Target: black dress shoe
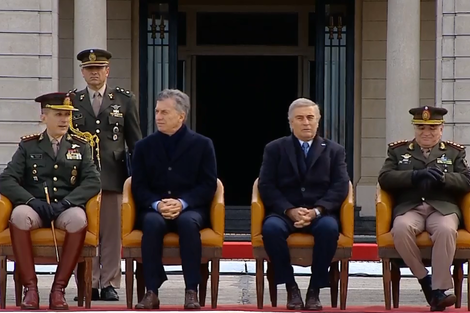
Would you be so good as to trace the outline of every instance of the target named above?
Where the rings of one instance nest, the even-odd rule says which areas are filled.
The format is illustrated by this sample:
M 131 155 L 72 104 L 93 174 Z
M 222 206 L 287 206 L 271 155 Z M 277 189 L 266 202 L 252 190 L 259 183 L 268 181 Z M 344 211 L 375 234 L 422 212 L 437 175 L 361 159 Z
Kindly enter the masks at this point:
M 95 301 L 100 300 L 99 290 L 96 288 L 92 288 L 92 301 Z M 74 301 L 78 301 L 78 296 L 75 296 L 74 299 Z
M 109 286 L 104 288 L 101 290 L 101 300 L 106 301 L 119 301 L 119 297 L 116 291 L 113 286 Z
M 426 300 L 430 306 L 433 298 L 432 283 L 432 279 L 430 275 L 428 275 L 423 278 L 418 280 L 421 286 L 421 288 L 425 296 Z
M 304 308 L 305 310 L 318 311 L 322 310 L 322 305 L 320 301 L 319 294 L 320 292 L 318 288 L 309 288 L 307 292 L 306 299 L 305 307 Z
M 287 287 L 286 286 L 287 292 L 287 301 L 286 308 L 289 310 L 302 310 L 304 307 L 304 303 L 302 299 L 300 291 L 296 283 L 295 285 Z
M 446 308 L 454 305 L 456 301 L 456 296 L 453 294 L 446 294 L 444 290 L 433 290 L 433 298 L 431 302 L 431 310 L 432 312 L 437 311 L 444 311 Z

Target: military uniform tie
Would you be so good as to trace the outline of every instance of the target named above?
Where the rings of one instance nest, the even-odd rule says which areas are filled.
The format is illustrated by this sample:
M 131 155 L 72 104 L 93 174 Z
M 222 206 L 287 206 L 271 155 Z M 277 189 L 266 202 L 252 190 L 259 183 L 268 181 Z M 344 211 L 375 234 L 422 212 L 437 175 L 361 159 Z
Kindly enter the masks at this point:
M 432 149 L 422 149 L 423 156 L 427 159 L 429 157 L 431 150 Z
M 92 106 L 94 113 L 96 117 L 98 116 L 101 105 L 101 96 L 99 92 L 95 92 L 93 96 L 93 101 Z
M 54 154 L 54 156 L 57 156 L 59 149 L 59 141 L 56 139 L 52 139 L 52 141 L 51 141 Z

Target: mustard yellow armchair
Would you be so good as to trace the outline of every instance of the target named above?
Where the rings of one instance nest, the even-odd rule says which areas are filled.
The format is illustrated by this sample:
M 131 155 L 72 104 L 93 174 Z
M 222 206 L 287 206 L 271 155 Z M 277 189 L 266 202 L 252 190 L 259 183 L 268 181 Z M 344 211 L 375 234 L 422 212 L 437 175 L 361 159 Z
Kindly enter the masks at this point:
M 200 231 L 202 244 L 201 274 L 202 278 L 199 288 L 199 299 L 201 306 L 205 306 L 207 283 L 209 275 L 208 264 L 210 260 L 211 264 L 211 304 L 213 309 L 217 307 L 219 279 L 219 268 L 224 239 L 225 218 L 224 188 L 221 181 L 217 179 L 217 189 L 211 206 L 210 213 L 211 228 L 206 228 Z M 142 231 L 133 229 L 136 219 L 136 210 L 131 188 L 131 176 L 125 182 L 123 191 L 121 231 L 122 237 L 123 257 L 126 263 L 126 294 L 127 308 L 132 310 L 134 272 L 133 263 L 137 261 L 136 271 L 137 289 L 138 299 L 141 300 L 145 293 L 144 279 L 143 275 L 141 253 L 141 245 Z M 177 265 L 181 264 L 179 248 L 179 236 L 175 233 L 168 233 L 164 238 L 163 263 L 167 265 Z
M 379 257 L 382 260 L 385 306 L 387 310 L 391 309 L 391 298 L 393 292 L 393 308 L 399 308 L 399 283 L 401 276 L 400 267 L 405 266 L 400 256 L 395 248 L 391 231 L 392 225 L 392 212 L 394 204 L 392 196 L 381 188 L 377 183 L 376 202 L 376 237 Z M 454 282 L 454 289 L 457 299 L 455 306 L 457 308 L 461 308 L 463 275 L 463 263 L 470 261 L 470 192 L 462 199 L 461 206 L 464 222 L 464 228 L 458 230 L 457 241 L 457 248 L 454 259 L 454 270 L 453 274 Z M 425 231 L 417 236 L 416 240 L 422 256 L 425 266 L 430 264 L 432 249 L 432 242 L 430 238 L 429 233 Z M 468 293 L 468 310 L 470 310 L 470 293 Z M 467 284 L 470 291 L 470 279 Z
M 100 215 L 101 192 L 88 201 L 86 207 L 87 222 L 88 226 L 83 249 L 78 264 L 78 280 L 79 284 L 78 289 L 78 305 L 83 307 L 83 298 L 85 298 L 85 307 L 90 309 L 91 305 L 92 281 L 92 261 L 98 254 Z M 0 296 L 0 308 L 5 310 L 6 302 L 7 260 L 15 260 L 12 247 L 9 227 L 9 222 L 13 207 L 9 199 L 0 194 Z M 35 260 L 35 264 L 57 264 L 55 248 L 51 228 L 42 228 L 31 231 L 31 235 L 33 246 L 33 253 Z M 15 265 L 15 270 L 14 274 L 15 286 L 16 305 L 20 306 L 22 298 L 22 286 L 18 272 Z M 55 230 L 59 253 L 60 255 L 65 237 L 65 231 L 57 229 Z
M 349 260 L 352 255 L 352 250 L 354 239 L 354 194 L 351 182 L 349 185 L 349 194 L 343 203 L 340 211 L 341 229 L 337 250 L 333 261 L 330 267 L 331 295 L 331 299 L 332 307 L 337 307 L 338 291 L 338 283 L 340 280 L 340 306 L 341 310 L 345 310 L 346 306 L 349 265 Z M 265 209 L 258 190 L 258 179 L 256 179 L 253 186 L 251 209 L 251 230 L 253 253 L 256 263 L 256 277 L 257 305 L 259 309 L 263 309 L 264 283 L 264 261 L 269 259 L 264 249 L 262 234 L 262 225 L 265 215 Z M 299 233 L 296 233 L 289 236 L 287 240 L 290 252 L 292 265 L 310 266 L 312 262 L 312 248 L 314 244 L 314 239 L 312 235 Z M 268 260 L 267 268 L 267 277 L 269 284 L 270 299 L 273 307 L 277 307 L 277 286 L 274 282 L 274 275 Z M 341 271 L 338 267 L 338 261 L 341 261 Z

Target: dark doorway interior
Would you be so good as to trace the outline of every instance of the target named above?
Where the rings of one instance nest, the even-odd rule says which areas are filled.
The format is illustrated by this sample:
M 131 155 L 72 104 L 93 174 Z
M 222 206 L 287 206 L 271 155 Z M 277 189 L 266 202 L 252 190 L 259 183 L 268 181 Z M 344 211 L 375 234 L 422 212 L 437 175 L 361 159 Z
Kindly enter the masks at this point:
M 212 139 L 215 147 L 218 164 L 218 175 L 225 187 L 225 201 L 228 206 L 250 206 L 253 182 L 258 177 L 264 146 L 270 141 L 282 136 L 290 134 L 287 118 L 288 105 L 297 98 L 298 82 L 298 58 L 293 56 L 199 56 L 196 60 L 197 71 L 196 78 L 196 131 Z

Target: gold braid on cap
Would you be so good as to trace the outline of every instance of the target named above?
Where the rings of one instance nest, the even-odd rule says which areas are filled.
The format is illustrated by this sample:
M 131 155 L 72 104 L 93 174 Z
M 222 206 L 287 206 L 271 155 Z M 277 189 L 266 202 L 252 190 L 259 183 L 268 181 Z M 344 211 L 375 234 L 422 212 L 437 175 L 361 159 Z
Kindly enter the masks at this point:
M 83 132 L 78 129 L 74 128 L 73 121 L 72 119 L 73 115 L 71 115 L 69 121 L 69 128 L 72 132 L 74 134 L 86 140 L 90 145 L 91 146 L 92 158 L 94 161 L 94 151 L 96 148 L 96 159 L 98 163 L 98 169 L 101 170 L 100 154 L 99 143 L 99 138 L 97 134 L 92 134 L 89 132 Z M 74 95 L 77 89 L 68 92 L 66 98 L 67 99 L 72 92 Z

